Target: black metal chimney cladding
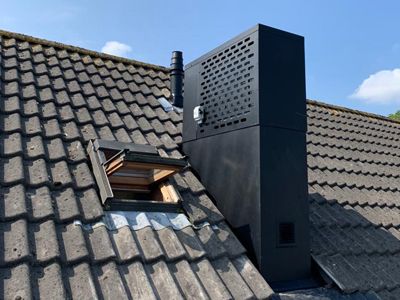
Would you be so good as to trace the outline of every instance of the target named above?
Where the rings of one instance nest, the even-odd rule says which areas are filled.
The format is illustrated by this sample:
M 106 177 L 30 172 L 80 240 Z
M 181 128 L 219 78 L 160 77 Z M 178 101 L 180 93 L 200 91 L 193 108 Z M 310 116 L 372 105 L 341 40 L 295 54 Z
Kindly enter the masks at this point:
M 183 150 L 218 206 L 268 282 L 277 286 L 285 282 L 306 282 L 310 275 L 309 223 L 306 148 L 306 111 L 304 45 L 303 37 L 262 25 L 258 25 L 187 65 L 185 69 L 185 95 L 183 123 Z
M 183 86 L 183 79 L 184 75 L 183 64 L 183 59 L 182 52 L 180 51 L 173 51 L 172 54 L 171 63 L 170 68 L 171 66 L 170 75 L 170 87 L 173 99 L 173 104 L 174 106 L 182 108 L 183 106 L 183 92 L 182 94 Z

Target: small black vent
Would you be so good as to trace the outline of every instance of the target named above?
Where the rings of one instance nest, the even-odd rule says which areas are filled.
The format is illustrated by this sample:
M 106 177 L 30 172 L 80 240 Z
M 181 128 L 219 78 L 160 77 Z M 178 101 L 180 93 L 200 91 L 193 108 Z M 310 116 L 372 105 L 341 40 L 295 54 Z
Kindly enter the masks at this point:
M 250 114 L 255 110 L 256 100 L 255 93 L 258 89 L 256 80 L 257 76 L 256 70 L 257 62 L 257 48 L 255 36 L 251 35 L 223 49 L 202 62 L 200 68 L 200 105 L 203 109 L 205 116 L 204 122 L 199 127 L 199 135 L 204 136 L 221 132 L 225 132 L 236 128 L 248 126 L 251 121 Z
M 292 246 L 295 245 L 295 227 L 294 223 L 290 222 L 284 222 L 279 224 L 279 246 L 282 247 Z

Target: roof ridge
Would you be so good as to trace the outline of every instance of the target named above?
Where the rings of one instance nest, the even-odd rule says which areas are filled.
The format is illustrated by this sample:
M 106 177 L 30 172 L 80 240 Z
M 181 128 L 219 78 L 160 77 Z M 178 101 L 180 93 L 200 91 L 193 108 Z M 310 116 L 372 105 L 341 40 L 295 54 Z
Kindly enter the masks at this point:
M 0 36 L 4 36 L 10 38 L 14 38 L 20 40 L 52 47 L 75 52 L 85 55 L 88 55 L 97 58 L 107 59 L 119 62 L 152 69 L 167 72 L 169 72 L 169 68 L 162 66 L 143 62 L 132 59 L 125 58 L 92 50 L 87 49 L 76 46 L 66 44 L 35 37 L 19 33 L 17 33 L 0 29 Z
M 373 118 L 398 124 L 400 124 L 400 121 L 392 119 L 388 117 L 382 115 L 361 111 L 341 106 L 339 106 L 322 102 L 315 100 L 307 99 L 307 103 L 313 105 L 328 108 L 342 111 L 360 115 Z

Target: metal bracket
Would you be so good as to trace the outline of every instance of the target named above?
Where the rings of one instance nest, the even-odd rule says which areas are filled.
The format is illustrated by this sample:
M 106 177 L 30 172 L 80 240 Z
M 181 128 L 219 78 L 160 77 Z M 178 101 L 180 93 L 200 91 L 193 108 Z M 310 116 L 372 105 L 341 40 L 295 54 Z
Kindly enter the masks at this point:
M 201 124 L 203 123 L 204 115 L 204 109 L 200 106 L 195 106 L 193 112 L 193 117 L 195 122 L 200 125 Z

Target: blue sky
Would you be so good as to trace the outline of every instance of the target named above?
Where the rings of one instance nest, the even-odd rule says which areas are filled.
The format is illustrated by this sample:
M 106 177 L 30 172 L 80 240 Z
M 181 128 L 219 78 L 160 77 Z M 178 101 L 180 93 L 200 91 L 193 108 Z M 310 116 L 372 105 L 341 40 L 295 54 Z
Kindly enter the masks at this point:
M 261 23 L 298 34 L 304 35 L 306 43 L 307 98 L 385 115 L 400 109 L 400 17 L 400 1 L 345 0 L 327 1 L 316 0 L 300 1 L 279 0 L 273 1 L 227 1 L 223 0 L 205 1 L 179 1 L 175 0 L 163 1 L 103 1 L 73 0 L 41 1 L 2 1 L 0 13 L 0 28 L 100 51 L 106 51 L 139 60 L 161 65 L 169 65 L 171 50 L 183 50 L 186 63 L 194 59 L 257 23 Z

